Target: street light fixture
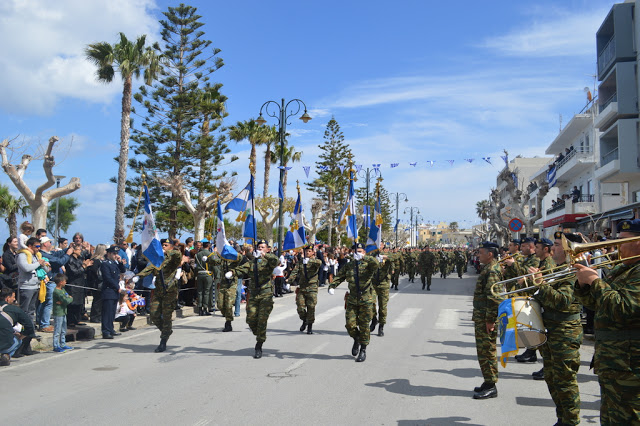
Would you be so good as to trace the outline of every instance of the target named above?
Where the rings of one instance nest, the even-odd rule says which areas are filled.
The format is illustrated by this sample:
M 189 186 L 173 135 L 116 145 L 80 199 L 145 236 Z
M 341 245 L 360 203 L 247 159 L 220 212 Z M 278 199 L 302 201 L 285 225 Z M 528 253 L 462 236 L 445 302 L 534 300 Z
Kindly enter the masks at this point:
M 404 202 L 408 202 L 407 194 L 403 193 L 391 193 L 389 194 L 390 198 L 395 197 L 396 215 L 396 220 L 394 228 L 395 230 L 395 246 L 397 249 L 398 245 L 398 230 L 399 210 L 399 206 L 400 198 L 404 197 Z
M 419 221 L 425 220 L 424 219 L 424 217 L 422 215 L 418 214 L 417 216 L 416 214 L 415 221 L 415 246 L 418 247 L 419 245 L 419 230 L 418 225 Z
M 297 115 L 304 106 L 304 112 L 300 118 L 305 123 L 312 119 L 307 112 L 307 106 L 302 100 L 296 99 L 291 100 L 285 104 L 285 99 L 283 98 L 280 103 L 271 100 L 266 102 L 261 106 L 256 123 L 261 126 L 267 122 L 263 115 L 263 109 L 265 114 L 278 120 L 280 149 L 280 185 L 283 185 L 285 171 L 284 156 L 284 149 L 287 120 L 291 117 Z M 278 254 L 282 254 L 282 246 L 284 239 L 283 216 L 283 198 L 279 202 L 278 227 Z M 275 111 L 272 111 L 268 108 L 272 105 L 276 107 Z
M 59 232 L 59 225 L 58 221 L 59 213 L 59 201 L 60 197 L 57 197 L 56 200 L 55 222 L 54 230 L 55 234 L 55 240 L 54 242 L 57 246 L 57 242 L 60 237 Z M 60 188 L 60 180 L 66 178 L 66 176 L 58 175 L 53 176 L 56 180 L 56 188 Z

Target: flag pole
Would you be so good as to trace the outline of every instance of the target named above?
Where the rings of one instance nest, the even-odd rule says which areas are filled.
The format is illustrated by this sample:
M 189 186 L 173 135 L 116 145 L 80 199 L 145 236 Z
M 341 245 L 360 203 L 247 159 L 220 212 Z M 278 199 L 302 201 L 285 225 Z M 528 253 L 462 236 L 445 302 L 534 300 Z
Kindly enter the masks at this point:
M 125 241 L 130 244 L 133 242 L 133 237 L 135 224 L 137 217 L 141 200 L 142 195 L 144 191 L 144 186 L 146 185 L 144 172 L 142 167 L 141 166 L 140 172 L 143 180 L 143 184 L 140 190 L 139 197 L 137 203 L 136 209 L 130 231 Z

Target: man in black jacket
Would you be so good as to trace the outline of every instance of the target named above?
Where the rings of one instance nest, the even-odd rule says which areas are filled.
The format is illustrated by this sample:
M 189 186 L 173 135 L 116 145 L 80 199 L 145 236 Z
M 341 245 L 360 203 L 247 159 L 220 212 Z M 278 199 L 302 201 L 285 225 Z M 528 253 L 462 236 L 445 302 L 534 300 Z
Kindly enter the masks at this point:
M 7 288 L 0 290 L 0 366 L 9 366 L 11 357 L 22 347 L 26 348 L 29 347 L 30 342 L 35 335 L 35 330 L 30 317 L 19 307 L 14 305 L 15 299 L 15 290 Z M 22 324 L 24 328 L 22 332 L 23 338 L 22 342 L 16 337 L 14 327 L 18 323 Z
M 113 339 L 113 337 L 122 334 L 115 331 L 113 324 L 116 312 L 116 308 L 119 297 L 120 289 L 119 283 L 120 279 L 120 274 L 126 272 L 126 268 L 123 261 L 118 254 L 119 250 L 119 246 L 113 245 L 107 249 L 106 259 L 101 265 L 101 271 L 103 280 L 102 289 L 102 299 L 103 303 L 102 310 L 102 335 L 104 339 Z

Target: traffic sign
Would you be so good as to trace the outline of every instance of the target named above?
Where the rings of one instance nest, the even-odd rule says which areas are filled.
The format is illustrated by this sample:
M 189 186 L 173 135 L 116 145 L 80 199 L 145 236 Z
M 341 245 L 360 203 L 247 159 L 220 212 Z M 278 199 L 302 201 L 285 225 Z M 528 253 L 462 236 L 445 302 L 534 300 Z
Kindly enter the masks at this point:
M 522 230 L 523 226 L 523 221 L 518 218 L 513 218 L 509 223 L 508 225 L 509 229 L 513 232 L 519 232 Z

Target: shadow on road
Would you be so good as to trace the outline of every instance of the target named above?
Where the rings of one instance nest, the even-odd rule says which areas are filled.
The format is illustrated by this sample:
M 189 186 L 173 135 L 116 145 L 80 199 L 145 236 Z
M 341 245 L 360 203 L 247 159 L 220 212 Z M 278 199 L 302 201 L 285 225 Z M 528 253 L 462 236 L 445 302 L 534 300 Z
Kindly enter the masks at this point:
M 520 397 L 516 397 L 516 403 L 519 405 L 541 407 L 551 407 L 555 408 L 555 404 L 553 402 L 551 398 L 546 399 L 540 398 Z M 600 401 L 589 402 L 581 401 L 581 410 L 589 410 L 600 411 Z
M 434 396 L 453 396 L 458 397 L 471 398 L 474 392 L 467 390 L 453 389 L 440 387 L 428 386 L 415 386 L 411 385 L 408 379 L 391 379 L 386 381 L 364 384 L 367 386 L 382 388 L 392 393 L 413 396 L 427 397 Z
M 478 426 L 482 426 L 474 423 L 466 423 L 472 419 L 465 417 L 441 417 L 439 418 L 433 418 L 422 420 L 399 420 L 397 424 L 400 426 L 422 426 L 429 425 L 427 426 L 436 425 L 459 425 Z
M 474 342 L 453 341 L 443 341 L 429 340 L 430 343 L 436 343 L 445 345 L 449 346 L 460 347 L 464 347 L 475 348 L 476 346 Z
M 429 357 L 443 360 L 452 361 L 469 360 L 476 361 L 478 356 L 474 354 L 472 355 L 468 355 L 456 353 L 431 353 L 433 354 L 412 355 L 412 357 Z
M 466 378 L 473 378 L 477 377 L 480 378 L 482 377 L 479 368 L 460 368 L 448 370 L 440 369 L 424 370 L 422 371 L 428 372 L 432 372 L 453 375 L 457 377 Z M 500 371 L 499 375 L 499 379 L 516 379 L 520 380 L 525 379 L 531 379 L 530 374 L 520 374 Z

